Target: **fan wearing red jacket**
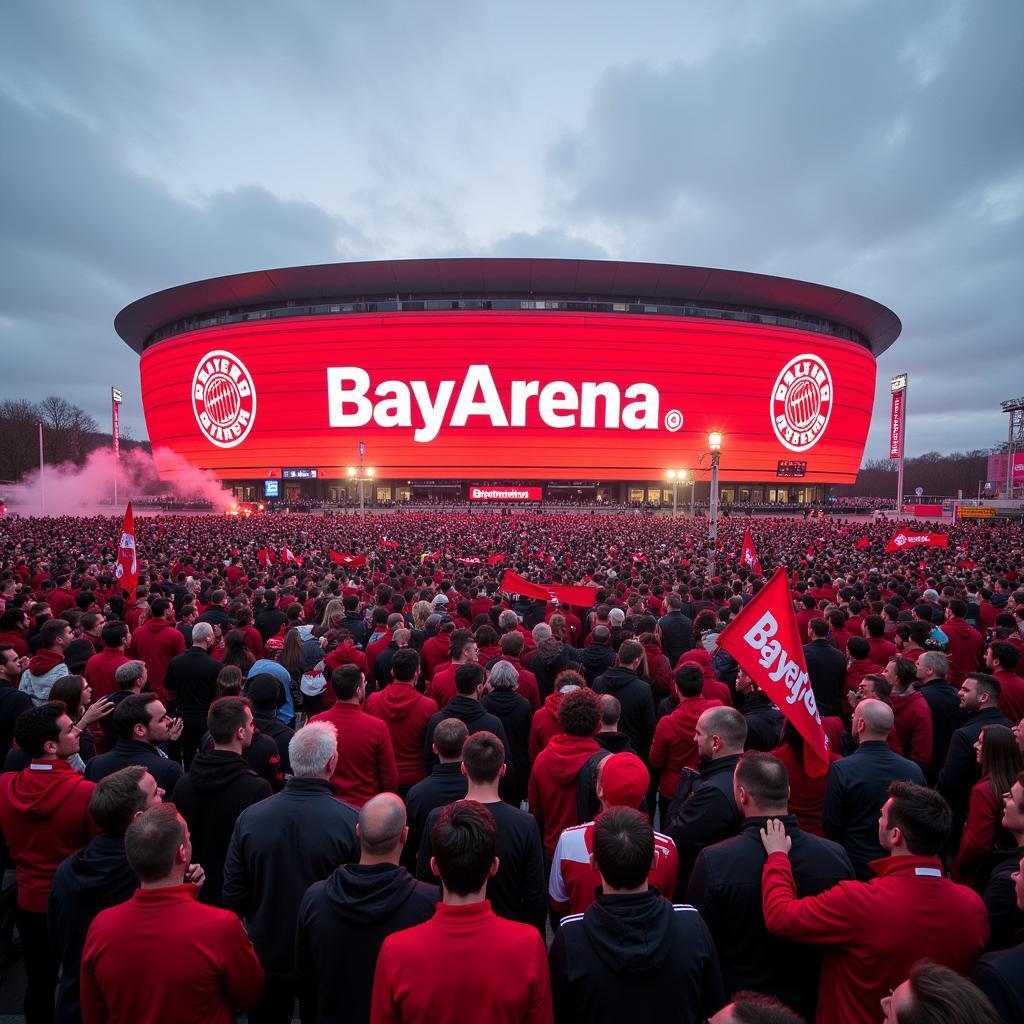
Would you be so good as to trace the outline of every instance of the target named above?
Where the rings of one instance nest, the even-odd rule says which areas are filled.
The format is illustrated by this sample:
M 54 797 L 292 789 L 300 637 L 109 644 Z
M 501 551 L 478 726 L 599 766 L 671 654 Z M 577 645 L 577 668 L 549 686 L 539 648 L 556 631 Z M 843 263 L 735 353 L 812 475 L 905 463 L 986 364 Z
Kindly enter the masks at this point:
M 658 788 L 663 821 L 669 805 L 677 791 L 684 768 L 695 769 L 699 757 L 695 736 L 697 720 L 704 711 L 711 707 L 722 706 L 722 702 L 716 699 L 709 700 L 702 696 L 704 678 L 699 664 L 686 663 L 680 666 L 673 675 L 671 688 L 679 697 L 679 704 L 673 712 L 659 720 L 656 726 L 650 754 L 650 765 L 661 772 Z
M 102 911 L 90 926 L 83 951 L 81 974 L 81 1007 L 84 1024 L 175 1024 L 199 1020 L 207 1024 L 234 1024 L 238 1013 L 256 1005 L 263 991 L 264 972 L 239 918 L 232 912 L 199 903 L 197 885 L 186 882 L 192 851 L 187 825 L 172 804 L 152 806 L 129 826 L 124 840 L 126 858 L 142 885 L 127 902 Z M 160 963 L 160 970 L 140 969 L 140 965 Z
M 985 662 L 986 668 L 1000 684 L 999 708 L 1010 721 L 1015 723 L 1024 718 L 1024 679 L 1017 672 L 1022 654 L 1014 645 L 1006 641 L 992 641 L 985 653 Z
M 594 738 L 600 723 L 600 703 L 597 695 L 591 689 L 581 688 L 564 695 L 557 714 L 564 733 L 554 736 L 538 756 L 531 772 L 528 789 L 529 808 L 540 828 L 547 857 L 552 857 L 559 837 L 566 828 L 578 824 L 576 793 L 579 773 L 591 756 L 602 749 Z
M 331 685 L 337 701 L 327 710 L 312 717 L 310 721 L 329 721 L 337 730 L 339 755 L 332 782 L 337 797 L 359 809 L 377 793 L 397 790 L 399 781 L 398 772 L 389 731 L 384 722 L 363 710 L 362 703 L 365 690 L 365 676 L 355 665 L 343 665 L 331 674 Z
M 415 686 L 421 665 L 416 650 L 407 647 L 397 650 L 393 656 L 391 668 L 394 681 L 382 690 L 374 692 L 367 697 L 365 709 L 368 714 L 381 720 L 389 732 L 397 766 L 399 795 L 403 796 L 414 785 L 427 776 L 423 761 L 423 751 L 427 727 L 431 717 L 439 710 L 435 701 L 418 693 Z
M 132 638 L 128 627 L 124 622 L 109 622 L 102 629 L 101 636 L 105 646 L 101 651 L 89 658 L 85 667 L 84 674 L 91 687 L 94 701 L 115 692 L 119 689 L 115 676 L 116 670 L 130 660 L 125 653 Z
M 166 704 L 170 697 L 163 684 L 169 660 L 185 652 L 185 642 L 183 634 L 175 628 L 169 617 L 171 602 L 164 598 L 157 598 L 152 603 L 150 617 L 133 632 L 128 647 L 128 656 L 146 662 L 148 682 L 150 686 Z
M 949 840 L 953 812 L 936 791 L 905 782 L 893 782 L 879 820 L 879 840 L 890 856 L 871 863 L 877 877 L 868 882 L 842 882 L 817 896 L 799 899 L 787 852 L 791 844 L 780 821 L 770 818 L 761 836 L 768 855 L 762 874 L 762 902 L 765 921 L 770 932 L 791 941 L 826 946 L 818 1000 L 818 1018 L 839 1024 L 876 1024 L 881 1000 L 900 984 L 916 961 L 924 957 L 966 975 L 983 949 L 989 933 L 986 907 L 977 893 L 944 877 L 938 854 Z
M 431 870 L 441 878 L 443 898 L 431 920 L 386 937 L 376 963 L 370 1017 L 371 1024 L 433 1024 L 439 1021 L 459 1021 L 463 1024 L 550 1024 L 553 1016 L 549 971 L 544 941 L 535 927 L 497 917 L 485 897 L 487 880 L 497 872 L 495 819 L 488 809 L 476 801 L 465 800 L 446 806 L 431 833 Z
M 894 725 L 888 739 L 890 748 L 896 753 L 913 761 L 926 771 L 931 760 L 933 741 L 933 718 L 926 699 L 915 687 L 916 677 L 916 663 L 909 659 L 897 656 L 887 665 L 885 675 L 892 687 L 890 701 L 894 717 Z
M 79 733 L 62 702 L 54 701 L 24 711 L 15 721 L 14 738 L 21 749 L 33 759 L 23 771 L 0 774 L 0 826 L 14 862 L 17 886 L 16 919 L 24 956 L 27 980 L 23 1011 L 29 1024 L 53 1019 L 58 964 L 48 936 L 47 911 L 53 875 L 63 860 L 86 845 L 96 831 L 88 814 L 88 804 L 95 786 L 72 769 L 68 759 L 79 751 Z

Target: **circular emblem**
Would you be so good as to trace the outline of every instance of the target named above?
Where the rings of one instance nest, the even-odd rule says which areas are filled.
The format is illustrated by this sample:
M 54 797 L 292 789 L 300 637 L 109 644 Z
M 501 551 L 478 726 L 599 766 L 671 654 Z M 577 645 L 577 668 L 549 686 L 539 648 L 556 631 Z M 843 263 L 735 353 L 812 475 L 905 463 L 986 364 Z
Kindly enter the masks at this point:
M 902 533 L 900 533 L 894 538 L 893 543 L 898 547 L 902 547 L 906 545 L 907 541 L 907 537 Z
M 223 350 L 214 350 L 202 357 L 196 368 L 192 383 L 192 405 L 197 422 L 205 437 L 213 444 L 222 448 L 231 448 L 241 443 L 252 428 L 256 411 L 256 395 L 252 377 L 243 363 L 231 353 Z
M 829 421 L 833 404 L 833 387 L 829 369 L 821 358 L 812 354 L 802 354 L 790 360 L 778 375 L 771 394 L 770 411 L 774 431 L 781 444 L 792 452 L 803 452 L 814 446 L 822 437 Z

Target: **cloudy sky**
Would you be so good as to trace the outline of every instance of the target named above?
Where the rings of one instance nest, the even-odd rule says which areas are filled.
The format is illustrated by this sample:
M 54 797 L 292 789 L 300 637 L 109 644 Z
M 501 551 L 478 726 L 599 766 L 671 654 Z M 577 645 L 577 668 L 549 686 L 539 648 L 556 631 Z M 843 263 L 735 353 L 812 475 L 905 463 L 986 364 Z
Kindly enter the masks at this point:
M 64 394 L 107 423 L 111 382 L 125 390 L 124 424 L 144 437 L 136 357 L 113 333 L 112 318 L 122 306 L 144 294 L 185 281 L 260 268 L 342 260 L 460 255 L 555 256 L 661 261 L 758 271 L 826 283 L 865 294 L 893 308 L 904 322 L 903 336 L 879 362 L 879 387 L 867 458 L 886 454 L 889 376 L 905 369 L 911 376 L 908 454 L 991 446 L 1007 436 L 999 401 L 1024 393 L 1024 103 L 1024 5 L 1017 0 L 820 0 L 617 2 L 374 2 L 235 0 L 112 0 L 91 4 L 36 0 L 4 4 L 0 16 L 0 345 L 4 368 L 0 397 Z

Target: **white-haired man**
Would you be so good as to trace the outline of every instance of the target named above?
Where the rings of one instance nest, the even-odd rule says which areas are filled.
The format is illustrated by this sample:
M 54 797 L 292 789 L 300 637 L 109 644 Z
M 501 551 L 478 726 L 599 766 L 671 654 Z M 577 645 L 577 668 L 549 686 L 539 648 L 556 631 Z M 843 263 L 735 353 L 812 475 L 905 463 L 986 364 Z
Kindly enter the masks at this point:
M 334 798 L 331 780 L 337 760 L 337 732 L 329 722 L 311 722 L 295 734 L 288 745 L 292 774 L 283 791 L 246 809 L 236 821 L 225 864 L 223 894 L 224 904 L 248 921 L 248 931 L 267 975 L 263 996 L 258 1006 L 249 1011 L 250 1024 L 291 1024 L 297 991 L 294 940 L 298 908 L 308 886 L 328 876 L 338 865 L 359 860 L 359 845 L 356 834 L 357 810 Z M 302 1019 L 315 1019 L 308 1009 Z

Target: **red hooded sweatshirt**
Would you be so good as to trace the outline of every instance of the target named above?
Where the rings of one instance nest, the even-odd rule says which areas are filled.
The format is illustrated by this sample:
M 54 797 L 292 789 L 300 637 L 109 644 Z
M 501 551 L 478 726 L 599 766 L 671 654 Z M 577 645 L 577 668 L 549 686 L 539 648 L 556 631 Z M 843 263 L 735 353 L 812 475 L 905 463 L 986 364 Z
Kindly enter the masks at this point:
M 535 760 L 541 751 L 546 748 L 551 739 L 563 731 L 558 718 L 558 712 L 563 696 L 561 692 L 557 691 L 546 698 L 543 706 L 533 715 L 529 740 L 529 754 L 531 761 Z
M 930 764 L 933 744 L 933 720 L 927 701 L 920 691 L 912 689 L 906 694 L 902 695 L 892 692 L 891 703 L 894 715 L 894 726 L 889 737 L 889 745 L 894 752 L 912 760 L 924 769 Z
M 676 664 L 676 668 L 688 663 L 697 664 L 702 670 L 704 674 L 704 686 L 701 694 L 706 700 L 716 700 L 726 706 L 733 706 L 732 695 L 728 685 L 718 680 L 714 672 L 708 652 L 702 649 L 693 649 L 681 655 Z
M 984 642 L 981 634 L 962 618 L 952 617 L 938 625 L 948 637 L 945 652 L 949 661 L 949 682 L 955 687 L 959 687 L 967 674 L 979 670 Z
M 678 788 L 683 768 L 696 768 L 698 757 L 695 728 L 700 715 L 707 709 L 723 705 L 719 699 L 709 700 L 702 696 L 681 698 L 678 708 L 658 722 L 655 731 L 650 754 L 651 768 L 662 769 L 658 792 L 671 800 Z
M 31 913 L 46 913 L 53 875 L 62 861 L 85 846 L 95 832 L 88 814 L 88 804 L 95 785 L 74 771 L 65 759 L 48 760 L 38 759 L 19 772 L 0 775 L 0 828 L 5 836 L 15 864 L 19 907 Z
M 450 660 L 450 634 L 437 634 L 424 642 L 421 654 L 427 679 L 431 680 L 437 667 Z
M 174 657 L 185 652 L 185 642 L 183 634 L 167 619 L 159 618 L 150 618 L 133 632 L 128 651 L 129 657 L 141 659 L 147 666 L 147 680 L 150 687 L 166 702 L 168 698 L 168 694 L 163 685 L 168 662 Z
M 422 780 L 427 774 L 423 765 L 423 751 L 427 726 L 431 717 L 438 709 L 436 702 L 418 693 L 414 686 L 407 683 L 393 682 L 382 690 L 370 694 L 366 699 L 365 712 L 383 721 L 390 734 L 398 772 L 399 787 L 407 788 Z
M 535 761 L 529 782 L 528 793 L 529 806 L 541 829 L 545 851 L 551 858 L 562 830 L 577 824 L 576 799 L 576 785 L 579 772 L 593 754 L 602 749 L 593 737 L 570 736 L 564 733 L 553 737 Z
M 398 774 L 389 731 L 380 719 L 368 714 L 358 705 L 346 702 L 336 702 L 330 709 L 312 717 L 310 721 L 328 721 L 337 729 L 338 761 L 331 781 L 337 797 L 358 809 L 380 792 L 393 792 L 398 784 Z

